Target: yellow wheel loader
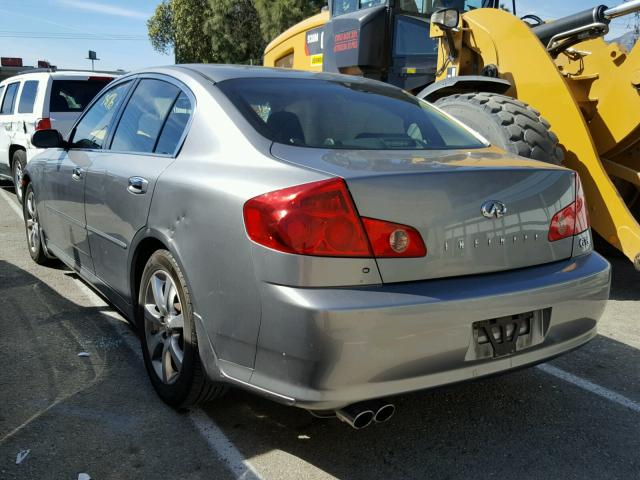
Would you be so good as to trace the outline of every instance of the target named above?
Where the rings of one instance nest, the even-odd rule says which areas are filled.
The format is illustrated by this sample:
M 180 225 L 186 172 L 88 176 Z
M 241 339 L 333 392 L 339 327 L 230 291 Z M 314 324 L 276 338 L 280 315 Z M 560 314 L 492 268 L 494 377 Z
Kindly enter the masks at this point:
M 328 10 L 306 20 L 286 31 L 269 44 L 265 52 L 265 65 L 362 75 L 397 85 L 433 103 L 478 131 L 494 144 L 514 153 L 547 162 L 560 163 L 579 172 L 587 195 L 592 226 L 601 237 L 619 250 L 640 269 L 640 82 L 640 44 L 629 51 L 616 43 L 607 43 L 603 39 L 613 18 L 640 11 L 640 0 L 633 0 L 612 8 L 603 5 L 547 23 L 533 14 L 518 19 L 515 0 L 510 4 L 508 13 L 496 0 L 331 0 Z

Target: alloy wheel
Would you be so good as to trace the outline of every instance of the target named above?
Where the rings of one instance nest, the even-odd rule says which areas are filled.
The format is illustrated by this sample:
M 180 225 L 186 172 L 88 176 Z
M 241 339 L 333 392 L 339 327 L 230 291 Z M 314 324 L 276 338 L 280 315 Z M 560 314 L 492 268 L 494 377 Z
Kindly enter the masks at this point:
M 22 189 L 23 169 L 20 161 L 15 161 L 14 172 L 14 186 L 16 195 L 18 200 L 22 202 Z
M 31 251 L 35 253 L 40 249 L 40 228 L 38 218 L 35 195 L 32 189 L 30 190 L 27 197 L 27 205 L 26 212 L 27 216 L 26 220 L 28 244 Z
M 146 287 L 144 306 L 144 330 L 146 347 L 154 370 L 158 378 L 165 384 L 172 384 L 176 382 L 181 374 L 184 355 L 184 324 L 182 303 L 176 285 L 167 271 L 158 270 L 151 275 Z

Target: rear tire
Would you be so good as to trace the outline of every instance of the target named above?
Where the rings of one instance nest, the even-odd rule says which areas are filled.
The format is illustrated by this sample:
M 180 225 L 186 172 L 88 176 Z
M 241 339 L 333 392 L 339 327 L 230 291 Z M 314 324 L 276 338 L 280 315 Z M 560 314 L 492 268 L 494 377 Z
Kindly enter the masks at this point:
M 175 408 L 184 409 L 213 400 L 223 395 L 228 388 L 224 383 L 211 381 L 205 373 L 198 351 L 198 340 L 196 334 L 190 295 L 185 279 L 174 257 L 166 250 L 157 250 L 149 259 L 144 269 L 139 287 L 138 304 L 138 322 L 145 366 L 154 388 L 163 401 Z
M 494 145 L 514 154 L 556 165 L 561 165 L 565 155 L 558 144 L 558 138 L 550 129 L 550 124 L 542 117 L 539 112 L 526 104 L 510 97 L 492 93 L 481 92 L 475 93 L 456 94 L 438 99 L 435 103 L 438 107 L 464 123 L 482 135 Z
M 26 166 L 26 151 L 19 149 L 14 152 L 12 159 L 12 174 L 16 196 L 18 200 L 22 205 L 23 199 L 22 179 L 24 174 L 24 170 Z

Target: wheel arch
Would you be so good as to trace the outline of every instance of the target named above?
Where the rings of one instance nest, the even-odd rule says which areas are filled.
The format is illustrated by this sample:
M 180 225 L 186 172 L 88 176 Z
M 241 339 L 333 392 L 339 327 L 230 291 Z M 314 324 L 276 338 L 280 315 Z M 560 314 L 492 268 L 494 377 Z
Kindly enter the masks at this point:
M 25 152 L 26 154 L 26 148 L 22 145 L 18 144 L 14 144 L 12 143 L 9 148 L 8 154 L 9 156 L 9 165 L 12 170 L 13 166 L 13 157 L 16 151 L 21 150 Z
M 416 95 L 418 98 L 433 102 L 442 97 L 458 93 L 467 93 L 481 91 L 493 93 L 504 94 L 513 86 L 508 80 L 499 78 L 476 75 L 467 75 L 465 76 L 458 76 L 447 78 L 443 80 L 435 82 L 425 88 Z
M 181 270 L 189 291 L 193 292 L 188 272 L 185 268 L 173 241 L 159 230 L 147 228 L 140 232 L 131 244 L 129 276 L 131 303 L 133 318 L 136 328 L 140 327 L 138 315 L 138 304 L 139 286 L 145 266 L 148 260 L 155 251 L 162 249 L 169 251 L 177 263 Z M 197 301 L 192 294 L 191 299 L 195 327 L 198 338 L 198 349 L 205 370 L 210 379 L 221 378 L 214 346 L 202 322 L 198 320 L 200 318 L 197 307 Z

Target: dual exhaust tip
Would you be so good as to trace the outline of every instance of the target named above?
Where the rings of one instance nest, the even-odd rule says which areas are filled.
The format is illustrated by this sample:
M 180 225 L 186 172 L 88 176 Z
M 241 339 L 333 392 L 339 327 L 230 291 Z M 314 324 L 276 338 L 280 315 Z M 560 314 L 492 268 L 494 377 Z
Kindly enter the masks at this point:
M 375 400 L 353 404 L 336 411 L 337 418 L 346 423 L 355 429 L 361 429 L 365 428 L 373 423 L 382 423 L 388 421 L 395 414 L 395 405 L 384 401 Z

